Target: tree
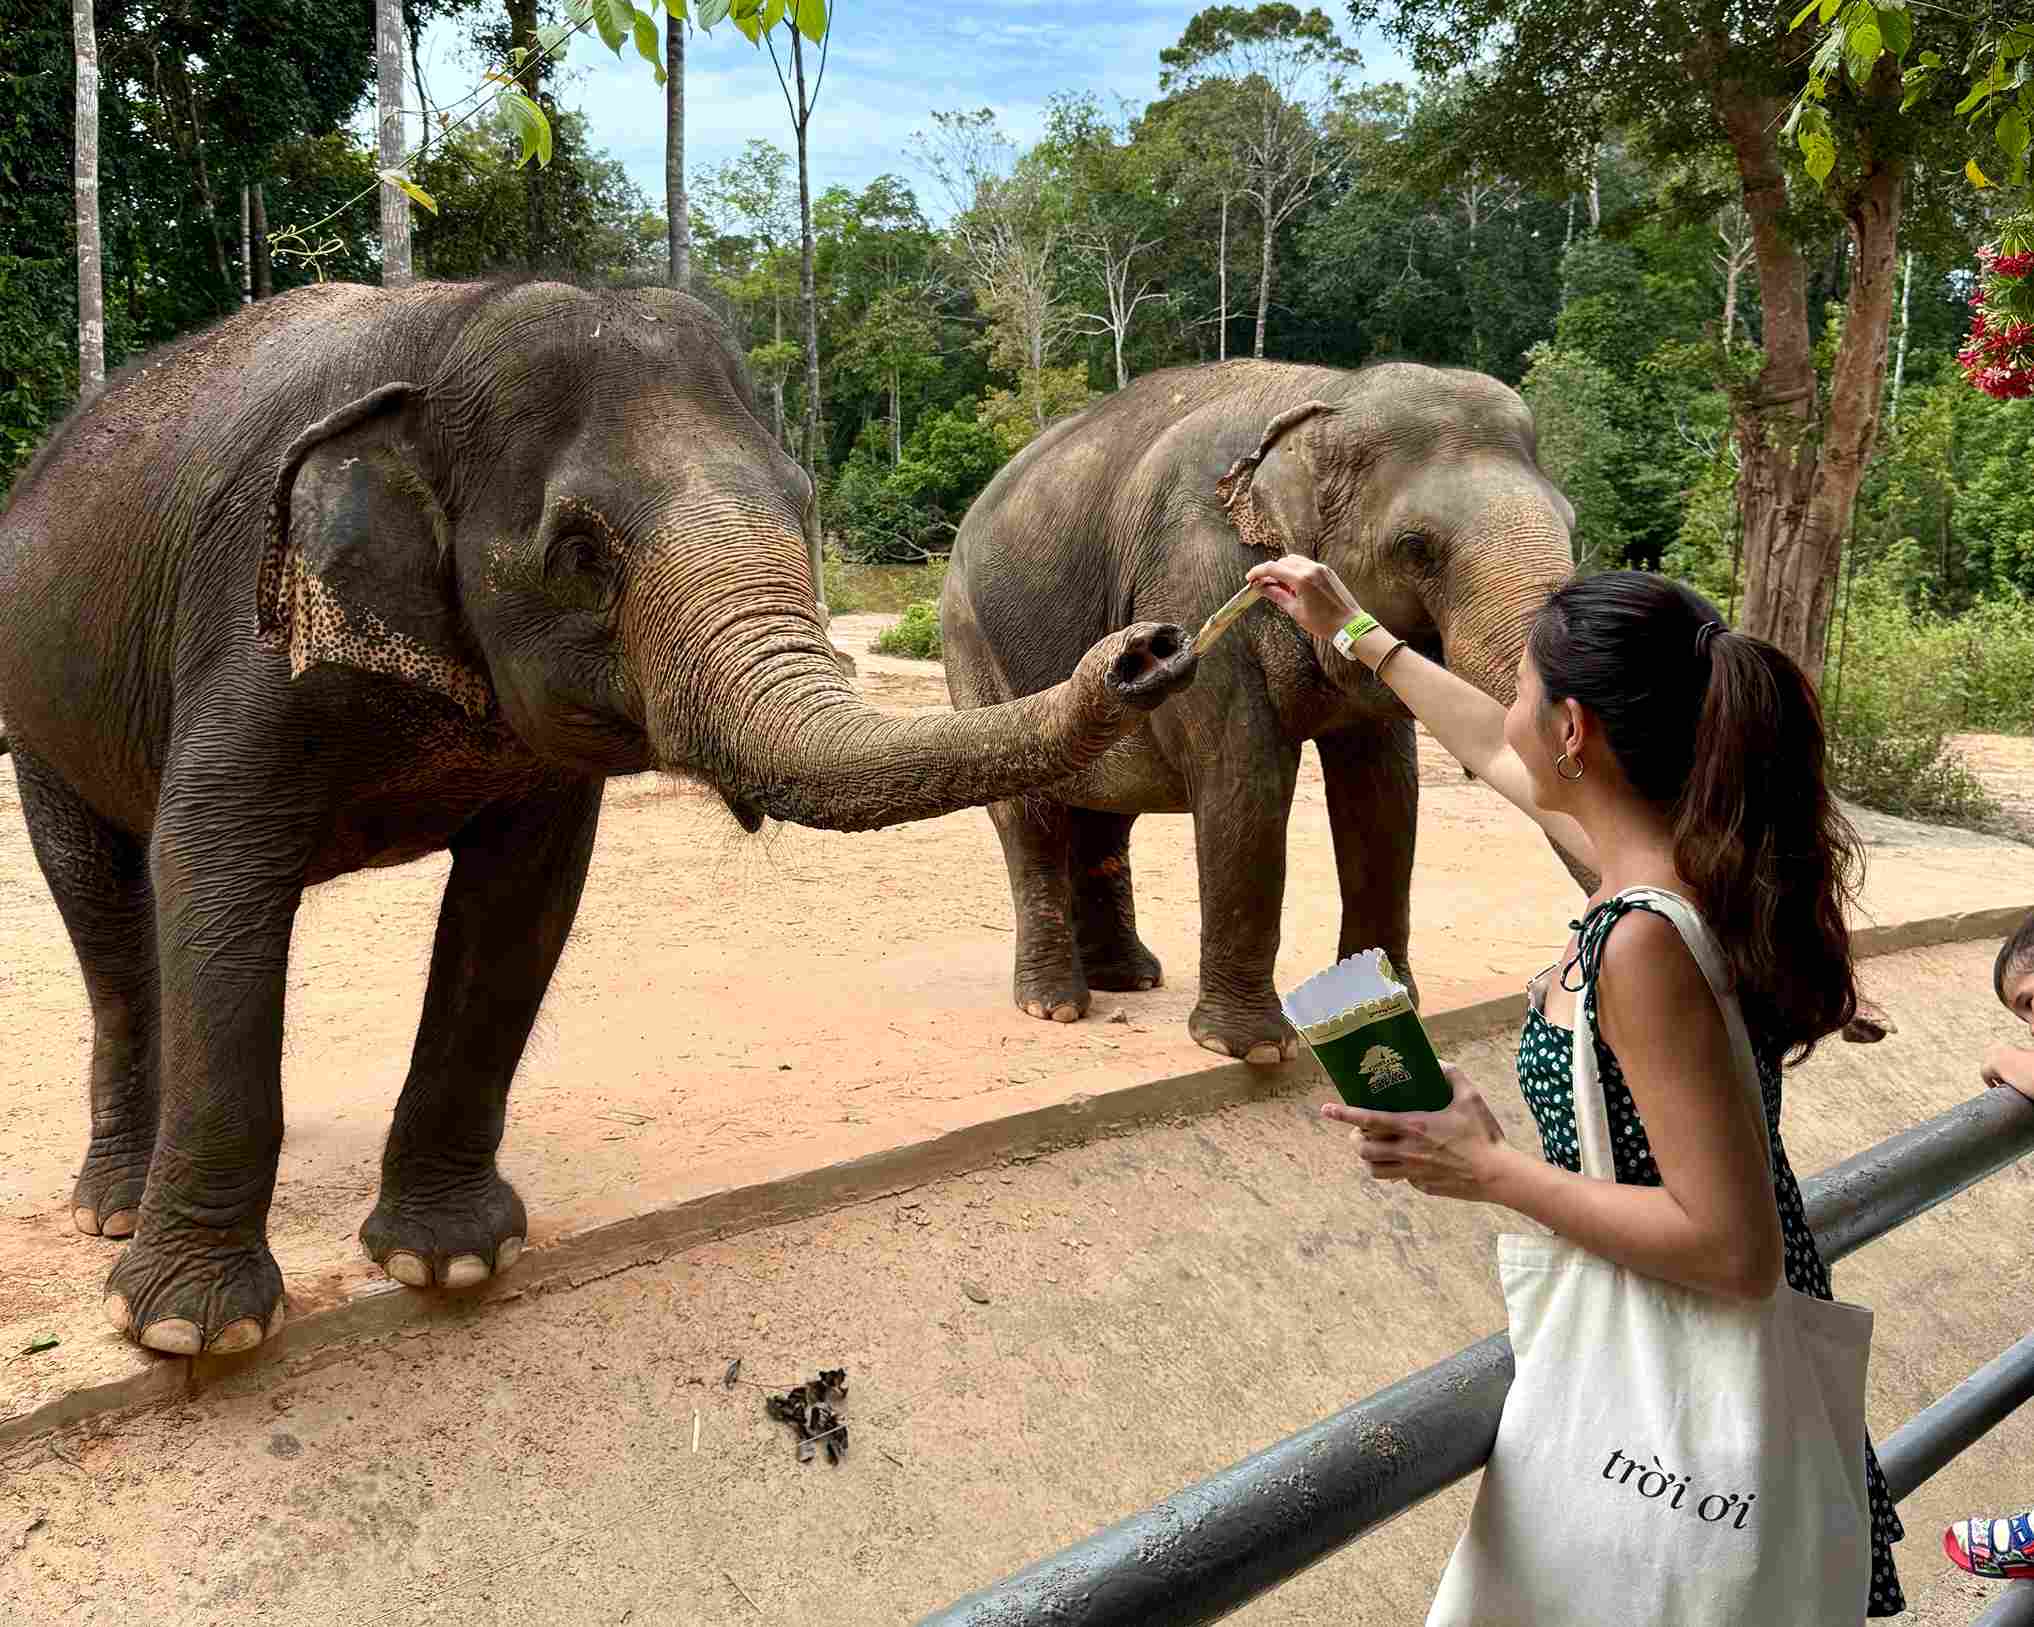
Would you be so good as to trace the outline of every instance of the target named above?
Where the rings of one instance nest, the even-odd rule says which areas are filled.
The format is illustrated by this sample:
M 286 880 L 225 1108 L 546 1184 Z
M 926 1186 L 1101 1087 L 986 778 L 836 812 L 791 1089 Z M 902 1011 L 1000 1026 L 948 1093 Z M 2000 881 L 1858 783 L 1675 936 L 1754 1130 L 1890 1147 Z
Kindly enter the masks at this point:
M 1063 187 L 1069 249 L 1084 272 L 1091 304 L 1078 314 L 1079 331 L 1111 341 L 1116 388 L 1127 386 L 1130 376 L 1124 352 L 1139 308 L 1168 298 L 1150 270 L 1151 254 L 1165 239 L 1165 213 L 1156 191 L 1153 154 L 1137 146 L 1129 129 L 1108 123 L 1092 96 L 1059 95 L 1051 100 L 1041 158 Z
M 871 303 L 861 322 L 848 334 L 836 352 L 836 366 L 849 377 L 883 390 L 889 401 L 889 451 L 893 466 L 901 462 L 903 437 L 902 394 L 905 387 L 918 384 L 938 371 L 936 326 L 925 310 L 920 292 L 907 286 L 887 288 Z
M 399 172 L 403 166 L 405 146 L 403 135 L 404 36 L 401 0 L 376 0 L 377 92 L 377 125 L 379 158 L 383 172 Z M 383 285 L 390 288 L 405 288 L 413 281 L 409 197 L 396 185 L 384 185 L 380 190 Z
M 769 339 L 753 343 L 748 358 L 756 376 L 770 388 L 776 438 L 786 447 L 785 386 L 791 367 L 804 359 L 804 345 L 789 345 L 784 336 L 784 304 L 798 286 L 792 280 L 788 245 L 799 226 L 796 199 L 791 189 L 790 156 L 767 141 L 751 137 L 741 154 L 723 163 L 703 177 L 696 194 L 721 253 L 713 280 L 750 320 L 752 342 L 758 313 L 768 310 Z
M 1244 174 L 1242 194 L 1257 205 L 1260 219 L 1261 255 L 1254 356 L 1263 356 L 1278 230 L 1311 198 L 1333 169 L 1337 150 L 1322 127 L 1327 114 L 1343 91 L 1343 70 L 1360 66 L 1360 56 L 1342 43 L 1325 14 L 1316 9 L 1303 14 L 1295 7 L 1277 0 L 1248 11 L 1236 6 L 1209 7 L 1192 18 L 1177 45 L 1161 51 L 1160 89 L 1186 88 L 1213 79 L 1227 80 L 1239 88 L 1233 105 L 1239 114 L 1232 128 Z
M 667 101 L 666 202 L 669 239 L 669 284 L 682 290 L 690 285 L 691 268 L 690 213 L 685 174 L 685 50 L 683 0 L 675 0 L 666 17 Z
M 1458 132 L 1458 157 L 1572 191 L 1578 162 L 1614 131 L 1632 131 L 1658 163 L 1722 152 L 1750 225 L 1758 274 L 1761 344 L 1756 354 L 1716 349 L 1719 372 L 1732 398 L 1745 592 L 1740 626 L 1781 646 L 1813 676 L 1821 672 L 1840 551 L 1876 431 L 1912 125 L 1901 112 L 1898 76 L 1888 64 L 1855 103 L 1856 138 L 1831 184 L 1827 213 L 1793 187 L 1781 135 L 1792 84 L 1785 19 L 1653 0 L 1637 8 L 1604 0 L 1397 0 L 1388 26 L 1426 72 L 1475 67 Z M 1810 241 L 1828 243 L 1837 231 L 1849 239 L 1842 265 L 1843 317 L 1824 380 L 1816 365 L 1821 313 L 1810 302 Z M 1352 17 L 1360 24 L 1377 14 L 1382 0 L 1353 0 Z M 1493 57 L 1482 43 L 1498 33 L 1508 46 Z
M 76 86 L 75 161 L 79 378 L 81 400 L 88 401 L 103 387 L 105 376 L 104 309 L 102 286 L 98 182 L 99 121 L 99 73 L 92 0 L 72 0 Z
M 1065 309 L 1060 282 L 1066 231 L 1047 194 L 1046 178 L 1037 164 L 1017 163 L 1014 146 L 998 127 L 992 109 L 933 113 L 933 130 L 913 136 L 916 153 L 946 193 L 954 214 L 949 231 L 974 293 L 991 326 L 991 362 L 1016 374 L 1038 429 L 1047 418 L 1044 378 L 1048 363 L 1077 321 Z

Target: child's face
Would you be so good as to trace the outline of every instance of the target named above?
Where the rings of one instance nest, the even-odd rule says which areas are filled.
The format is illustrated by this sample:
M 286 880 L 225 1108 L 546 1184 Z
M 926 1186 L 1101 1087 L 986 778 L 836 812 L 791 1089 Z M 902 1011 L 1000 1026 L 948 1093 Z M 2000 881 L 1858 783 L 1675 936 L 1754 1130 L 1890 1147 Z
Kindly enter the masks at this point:
M 2003 991 L 2006 1004 L 2017 1020 L 2028 1025 L 2030 1033 L 2034 1033 L 2034 962 L 2027 962 L 2009 970 L 2004 980 Z

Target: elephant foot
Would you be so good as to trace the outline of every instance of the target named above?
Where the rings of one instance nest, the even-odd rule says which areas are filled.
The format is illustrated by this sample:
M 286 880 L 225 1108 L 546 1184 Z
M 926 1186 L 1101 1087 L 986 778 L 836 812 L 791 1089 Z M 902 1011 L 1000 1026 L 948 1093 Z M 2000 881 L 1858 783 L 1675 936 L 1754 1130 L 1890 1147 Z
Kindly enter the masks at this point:
M 75 1183 L 72 1200 L 72 1219 L 76 1230 L 82 1234 L 117 1239 L 131 1236 L 135 1231 L 149 1163 L 148 1151 L 135 1152 L 131 1145 L 107 1144 L 95 1137 Z
M 221 1248 L 216 1231 L 184 1233 L 152 1228 L 124 1251 L 107 1278 L 104 1311 L 111 1325 L 145 1348 L 173 1355 L 226 1354 L 250 1349 L 279 1332 L 284 1322 L 283 1277 L 265 1242 Z
M 1252 1066 L 1270 1067 L 1292 1059 L 1297 1054 L 1298 1040 L 1274 1003 L 1267 1012 L 1237 1012 L 1212 1009 L 1204 1003 L 1196 1007 L 1189 1020 L 1189 1033 L 1196 1043 L 1218 1055 L 1241 1059 Z
M 1133 940 L 1125 949 L 1091 958 L 1083 951 L 1081 968 L 1089 989 L 1109 992 L 1144 992 L 1160 987 L 1163 982 L 1162 966 L 1158 958 L 1141 943 Z
M 1061 973 L 1032 977 L 1018 976 L 1015 987 L 1015 1003 L 1028 1015 L 1038 1019 L 1066 1024 L 1075 1022 L 1087 1013 L 1091 999 L 1088 985 L 1082 978 Z
M 465 1288 L 508 1271 L 525 1247 L 528 1230 L 525 1206 L 512 1186 L 491 1168 L 482 1179 L 450 1188 L 442 1184 L 406 1181 L 401 1192 L 391 1194 L 385 1181 L 383 1194 L 358 1234 L 366 1255 L 397 1281 L 413 1288 Z

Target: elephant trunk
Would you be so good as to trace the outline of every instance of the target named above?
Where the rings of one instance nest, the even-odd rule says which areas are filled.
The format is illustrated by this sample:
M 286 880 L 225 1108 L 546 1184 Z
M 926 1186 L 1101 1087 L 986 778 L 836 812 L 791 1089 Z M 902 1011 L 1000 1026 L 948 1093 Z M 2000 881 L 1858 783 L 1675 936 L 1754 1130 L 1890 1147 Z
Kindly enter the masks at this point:
M 767 571 L 751 557 L 736 582 L 706 584 L 674 563 L 631 599 L 623 630 L 658 766 L 699 776 L 715 786 L 744 825 L 753 830 L 765 817 L 821 828 L 857 831 L 922 819 L 1023 794 L 1078 774 L 1141 721 L 1142 711 L 1189 680 L 1195 662 L 1177 628 L 1135 628 L 1103 640 L 1063 684 L 1010 703 L 964 712 L 888 716 L 870 707 L 844 679 L 806 591 L 800 540 L 793 534 L 771 549 Z
M 1520 523 L 1463 551 L 1461 558 L 1472 562 L 1449 582 L 1448 609 L 1439 619 L 1447 668 L 1508 707 L 1517 694 L 1517 669 L 1536 615 L 1550 594 L 1574 574 L 1569 533 L 1551 507 L 1535 503 Z M 1586 894 L 1594 892 L 1601 879 L 1557 846 L 1554 852 Z

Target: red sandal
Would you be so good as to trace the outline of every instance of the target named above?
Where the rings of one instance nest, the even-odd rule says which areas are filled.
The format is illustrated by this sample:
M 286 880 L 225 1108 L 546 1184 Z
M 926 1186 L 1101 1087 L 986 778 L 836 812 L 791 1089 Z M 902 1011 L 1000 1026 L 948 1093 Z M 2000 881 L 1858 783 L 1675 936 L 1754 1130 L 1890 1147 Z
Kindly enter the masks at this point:
M 2034 1512 L 1995 1518 L 1974 1516 L 1951 1525 L 1944 1533 L 1944 1548 L 1949 1559 L 1961 1569 L 1977 1577 L 1994 1580 L 2034 1580 Z

